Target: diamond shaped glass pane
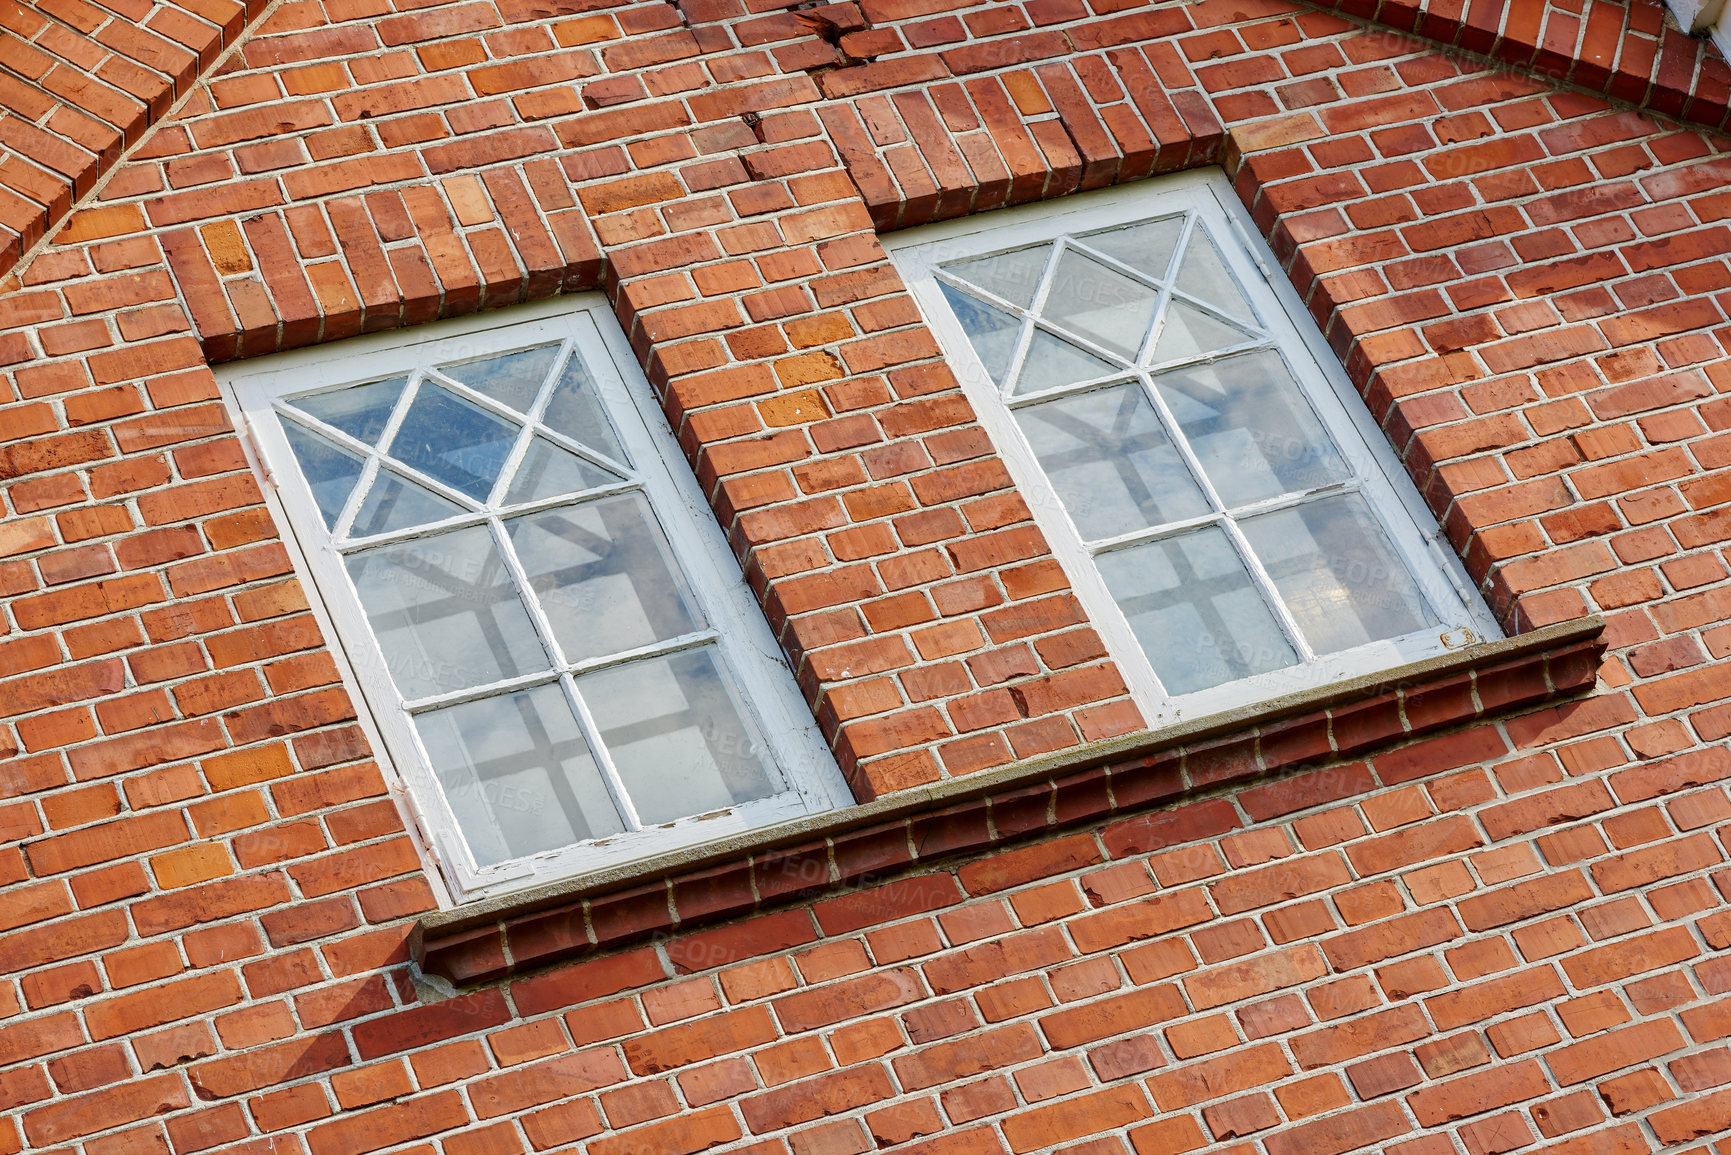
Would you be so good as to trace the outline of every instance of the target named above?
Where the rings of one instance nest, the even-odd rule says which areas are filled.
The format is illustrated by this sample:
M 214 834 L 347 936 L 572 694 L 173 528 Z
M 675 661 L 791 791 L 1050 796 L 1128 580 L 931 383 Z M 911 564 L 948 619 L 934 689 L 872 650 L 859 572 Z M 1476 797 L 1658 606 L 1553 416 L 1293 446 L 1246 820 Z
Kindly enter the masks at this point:
M 440 367 L 440 371 L 460 382 L 522 413 L 529 412 L 559 352 L 559 343 Z
M 390 454 L 399 461 L 479 501 L 485 501 L 518 435 L 518 426 L 430 382 L 423 382 L 389 448 Z
M 405 699 L 409 700 L 486 684 L 547 669 L 549 662 L 488 528 L 475 526 L 364 550 L 347 556 L 346 564 L 394 682 Z
M 542 417 L 543 424 L 618 464 L 629 466 L 630 462 L 620 445 L 599 401 L 596 386 L 578 353 L 574 351 L 567 362 Z
M 765 745 L 738 697 L 713 646 L 630 662 L 579 678 L 576 682 L 642 822 L 654 825 L 771 796 L 777 787 L 768 768 Z
M 941 267 L 949 273 L 1022 308 L 1030 307 L 1050 253 L 1050 243 L 1004 253 L 947 264 Z
M 537 436 L 532 441 L 529 449 L 512 482 L 505 499 L 507 504 L 524 503 L 583 491 L 623 480 L 619 475 L 561 447 L 544 437 Z
M 1203 301 L 1226 314 L 1247 322 L 1254 322 L 1254 315 L 1248 302 L 1211 239 L 1198 226 L 1189 243 L 1175 284 L 1178 289 Z
M 1121 368 L 1043 330 L 1035 327 L 1012 393 L 1027 394 L 1106 376 L 1118 372 Z
M 625 830 L 588 744 L 560 687 L 556 683 L 419 714 L 415 723 L 442 788 L 477 864 L 485 866 Z
M 349 537 L 360 538 L 427 525 L 466 511 L 458 504 L 393 470 L 381 468 L 356 514 L 349 532 Z
M 1434 621 L 1408 569 L 1390 545 L 1365 501 L 1358 495 L 1340 495 L 1242 521 L 1247 540 L 1275 584 L 1308 643 L 1317 653 L 1332 653 L 1373 641 L 1407 635 Z
M 1349 476 L 1347 467 L 1281 358 L 1265 349 L 1160 374 L 1153 379 L 1214 486 L 1228 507 L 1333 483 Z
M 990 379 L 996 385 L 1002 385 L 1013 355 L 1021 324 L 1020 318 L 985 303 L 946 284 L 939 285 L 955 316 L 967 335 Z
M 1299 659 L 1223 530 L 1212 527 L 1097 556 L 1098 568 L 1168 694 L 1184 694 L 1295 664 Z
M 1077 251 L 1068 249 L 1060 258 L 1041 313 L 1048 321 L 1129 360 L 1134 360 L 1151 323 L 1157 298 L 1155 290 L 1111 269 Z
M 288 402 L 295 408 L 369 445 L 376 444 L 407 381 L 406 375 L 292 399 Z
M 1087 245 L 1155 279 L 1164 280 L 1183 228 L 1184 217 L 1179 215 L 1084 235 L 1080 239 Z
M 286 438 L 328 528 L 334 528 L 343 508 L 365 466 L 363 459 L 325 438 L 290 421 L 283 421 L 282 426 Z
M 510 539 L 567 659 L 577 661 L 614 654 L 695 631 L 704 624 L 657 522 L 641 494 L 628 493 L 514 518 L 506 523 Z
M 1140 384 L 1126 384 L 1093 390 L 1018 409 L 1015 416 L 1058 496 L 1085 540 L 1097 541 L 1209 512 L 1209 504 L 1168 437 Z
M 1155 364 L 1191 359 L 1242 344 L 1253 339 L 1251 334 L 1174 297 L 1167 308 L 1160 336 L 1154 350 L 1152 359 Z

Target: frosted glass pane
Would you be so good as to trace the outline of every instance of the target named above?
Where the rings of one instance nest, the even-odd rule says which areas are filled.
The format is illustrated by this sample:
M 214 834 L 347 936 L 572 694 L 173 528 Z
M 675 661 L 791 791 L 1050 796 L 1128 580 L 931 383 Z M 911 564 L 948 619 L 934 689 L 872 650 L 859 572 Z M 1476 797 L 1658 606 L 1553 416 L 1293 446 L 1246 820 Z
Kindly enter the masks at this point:
M 1140 385 L 1128 384 L 1090 391 L 1019 409 L 1015 415 L 1055 491 L 1085 540 L 1095 541 L 1209 512 L 1208 502 L 1171 443 Z
M 547 685 L 434 711 L 416 717 L 416 725 L 446 797 L 478 866 L 483 866 L 621 832 L 625 829 L 562 689 Z
M 389 453 L 399 461 L 479 501 L 485 501 L 518 435 L 518 426 L 428 381 L 421 385 L 400 428 L 390 443 Z
M 346 564 L 394 682 L 409 701 L 548 669 L 549 662 L 487 527 L 473 526 L 419 539 L 366 549 L 346 557 Z
M 439 367 L 441 372 L 487 396 L 491 397 L 522 413 L 528 413 L 559 352 L 560 345 L 556 343 L 536 348 L 509 353 L 493 357 Z
M 1012 393 L 1027 394 L 1111 375 L 1122 368 L 1036 327 L 1032 335 Z
M 1130 226 L 1088 234 L 1080 238 L 1084 243 L 1111 257 L 1156 279 L 1164 280 L 1184 224 L 1184 216 L 1177 215 Z
M 617 463 L 629 466 L 630 461 L 622 449 L 600 403 L 596 385 L 575 350 L 567 361 L 542 417 L 546 426 Z
M 357 513 L 348 536 L 359 538 L 430 524 L 465 512 L 462 507 L 413 480 L 386 469 L 380 469 Z
M 407 381 L 406 375 L 293 399 L 289 403 L 301 411 L 369 445 L 376 444 Z
M 941 265 L 944 270 L 1022 308 L 1030 308 L 1052 246 L 1049 243 L 995 255 Z
M 1228 507 L 1328 484 L 1347 478 L 1350 472 L 1281 358 L 1271 351 L 1262 350 L 1157 375 L 1154 380 L 1209 477 Z
M 1174 299 L 1168 306 L 1159 338 L 1152 356 L 1153 363 L 1157 364 L 1194 358 L 1242 344 L 1253 339 L 1252 335 L 1238 327 L 1216 318 L 1180 300 Z
M 1254 322 L 1254 313 L 1211 239 L 1199 227 L 1188 245 L 1176 283 L 1176 287 L 1229 315 L 1248 322 Z
M 661 657 L 640 660 L 585 676 L 576 682 L 643 823 L 653 825 L 770 796 L 776 789 L 762 740 L 742 706 L 712 646 Z
M 1100 571 L 1167 693 L 1178 696 L 1295 664 L 1298 658 L 1224 531 L 1212 527 L 1155 542 L 1102 554 L 1096 559 Z
M 1075 250 L 1067 250 L 1060 259 L 1041 313 L 1047 320 L 1128 360 L 1134 360 L 1151 325 L 1157 296 L 1155 290 L 1111 269 Z
M 1021 323 L 1019 318 L 987 304 L 948 285 L 940 284 L 942 292 L 974 348 L 990 379 L 995 384 L 1002 384 L 1013 354 Z
M 518 504 L 577 492 L 621 481 L 620 476 L 573 453 L 542 437 L 535 437 L 532 441 L 525 457 L 512 481 L 505 500 L 507 504 Z
M 575 661 L 609 655 L 693 632 L 704 624 L 657 524 L 642 495 L 630 493 L 515 518 L 506 523 L 512 543 L 568 660 Z
M 1354 494 L 1332 497 L 1243 521 L 1242 530 L 1312 648 L 1319 653 L 1331 653 L 1377 640 L 1404 636 L 1434 622 L 1406 566 L 1394 551 L 1362 497 Z
M 285 420 L 281 426 L 328 529 L 334 528 L 344 506 L 363 470 L 365 462 L 362 458 L 338 446 L 326 438 Z

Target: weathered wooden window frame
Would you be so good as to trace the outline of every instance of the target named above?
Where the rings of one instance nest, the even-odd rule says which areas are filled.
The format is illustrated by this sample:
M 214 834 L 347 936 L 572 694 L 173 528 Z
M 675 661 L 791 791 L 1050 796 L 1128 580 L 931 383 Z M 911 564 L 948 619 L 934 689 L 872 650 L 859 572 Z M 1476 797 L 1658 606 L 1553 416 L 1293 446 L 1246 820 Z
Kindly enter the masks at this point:
M 1293 288 L 1278 273 L 1274 259 L 1221 172 L 1188 173 L 921 228 L 885 238 L 891 257 L 909 286 L 1090 618 L 1101 633 L 1152 729 L 1391 668 L 1502 636 L 1500 629 Z M 1177 696 L 1166 693 L 1092 558 L 1109 547 L 1087 546 L 1013 416 L 1011 408 L 945 298 L 939 282 L 939 265 L 1182 211 L 1205 223 L 1233 277 L 1354 474 L 1354 483 L 1364 495 L 1442 626 L 1308 660 L 1287 668 Z
M 854 803 L 753 595 L 603 296 L 585 294 L 514 308 L 510 312 L 460 319 L 217 367 L 218 379 L 229 405 L 242 416 L 248 443 L 291 555 L 382 764 L 395 775 L 448 891 L 441 899 L 456 903 L 506 894 L 761 829 Z M 740 696 L 782 777 L 782 793 L 705 814 L 486 866 L 477 865 L 413 726 L 340 553 L 286 440 L 276 408 L 283 399 L 554 341 L 566 342 L 567 355 L 582 357 L 709 627 L 706 637 L 725 654 Z M 563 684 L 574 676 L 570 665 L 555 662 L 542 680 Z M 488 399 L 471 391 L 464 400 L 486 403 Z M 482 525 L 495 513 L 467 516 Z M 454 520 L 429 527 L 428 532 L 451 528 Z

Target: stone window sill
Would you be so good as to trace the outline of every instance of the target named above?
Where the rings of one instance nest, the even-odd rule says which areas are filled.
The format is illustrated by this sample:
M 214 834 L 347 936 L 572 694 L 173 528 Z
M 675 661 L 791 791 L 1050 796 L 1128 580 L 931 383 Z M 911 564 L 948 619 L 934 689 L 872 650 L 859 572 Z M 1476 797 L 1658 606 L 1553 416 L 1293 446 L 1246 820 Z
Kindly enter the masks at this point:
M 1305 767 L 1343 761 L 1413 737 L 1592 689 L 1604 651 L 1602 619 L 1588 617 L 1270 701 L 910 790 L 842 810 L 425 916 L 411 934 L 411 952 L 424 974 L 466 986 L 765 909 L 945 858 L 1075 826 L 1198 799 L 1231 786 L 1245 812 L 1258 821 L 1349 796 L 1375 783 L 1339 773 L 1313 782 L 1296 773 Z M 1209 835 L 1153 813 L 1135 852 Z

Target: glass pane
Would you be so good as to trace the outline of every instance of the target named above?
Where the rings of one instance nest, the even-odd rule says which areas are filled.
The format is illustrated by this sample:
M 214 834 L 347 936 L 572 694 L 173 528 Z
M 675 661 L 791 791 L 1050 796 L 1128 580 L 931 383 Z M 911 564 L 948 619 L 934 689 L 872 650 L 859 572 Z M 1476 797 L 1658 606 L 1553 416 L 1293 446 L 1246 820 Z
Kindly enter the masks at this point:
M 632 662 L 582 677 L 576 682 L 643 824 L 653 825 L 770 796 L 777 790 L 760 736 L 749 721 L 712 647 Z
M 1048 243 L 996 255 L 951 263 L 941 266 L 946 271 L 1022 308 L 1030 308 L 1052 246 Z
M 512 482 L 505 499 L 507 504 L 514 504 L 574 493 L 623 480 L 618 474 L 586 460 L 543 437 L 534 438 Z
M 1198 227 L 1188 246 L 1176 284 L 1178 289 L 1198 298 L 1227 314 L 1245 321 L 1254 321 L 1254 314 L 1236 281 L 1230 273 L 1212 240 Z
M 376 444 L 407 381 L 406 375 L 293 399 L 289 403 L 301 411 L 369 445 Z
M 562 689 L 556 683 L 418 715 L 415 722 L 446 797 L 478 866 L 484 866 L 620 832 L 625 829 Z
M 1212 527 L 1100 555 L 1095 559 L 1109 589 L 1127 619 L 1167 693 L 1177 696 L 1294 664 L 1299 659 L 1223 530 Z
M 940 284 L 943 294 L 974 348 L 993 384 L 1001 384 L 1009 367 L 1021 325 L 1019 318 L 989 305 L 948 285 Z
M 1253 339 L 1252 335 L 1234 325 L 1218 319 L 1178 299 L 1173 299 L 1166 310 L 1163 326 L 1152 357 L 1155 364 L 1199 357 L 1220 350 L 1243 344 Z
M 1084 539 L 1092 541 L 1208 513 L 1207 500 L 1169 440 L 1140 384 L 1124 384 L 1049 401 L 1018 410 L 1015 414 L 1038 460 Z
M 328 528 L 334 528 L 344 506 L 366 464 L 362 458 L 338 446 L 326 438 L 289 421 L 282 421 L 282 429 Z
M 1085 235 L 1079 238 L 1089 246 L 1158 280 L 1165 278 L 1185 220 L 1182 214 L 1128 226 Z
M 1311 647 L 1318 653 L 1332 653 L 1376 640 L 1400 637 L 1434 622 L 1407 568 L 1393 550 L 1362 496 L 1341 495 L 1243 521 L 1242 529 Z
M 506 523 L 514 547 L 568 660 L 573 662 L 616 653 L 693 632 L 704 625 L 644 497 L 631 493 L 519 517 Z
M 559 381 L 542 416 L 542 421 L 546 426 L 617 463 L 629 465 L 629 459 L 621 448 L 600 404 L 597 389 L 578 353 L 574 350 L 561 373 Z
M 364 550 L 347 557 L 347 567 L 399 692 L 409 700 L 472 687 L 547 669 L 549 662 L 487 527 L 476 526 Z
M 479 501 L 486 499 L 518 433 L 518 426 L 432 383 L 423 382 L 389 448 L 390 456 Z
M 1112 270 L 1075 250 L 1067 250 L 1060 259 L 1042 311 L 1045 319 L 1129 360 L 1135 359 L 1151 323 L 1157 296 L 1156 290 Z
M 556 343 L 536 348 L 458 364 L 441 366 L 440 371 L 458 381 L 523 413 L 529 412 L 559 352 L 560 345 Z
M 1344 480 L 1350 473 L 1279 355 L 1263 350 L 1157 375 L 1154 380 L 1216 489 L 1229 507 Z
M 348 536 L 358 538 L 430 524 L 466 512 L 462 507 L 422 485 L 391 470 L 380 469 L 356 515 Z
M 1099 358 L 1077 346 L 1036 328 L 1033 333 L 1012 393 L 1027 394 L 1106 376 L 1120 371 L 1121 367 Z

